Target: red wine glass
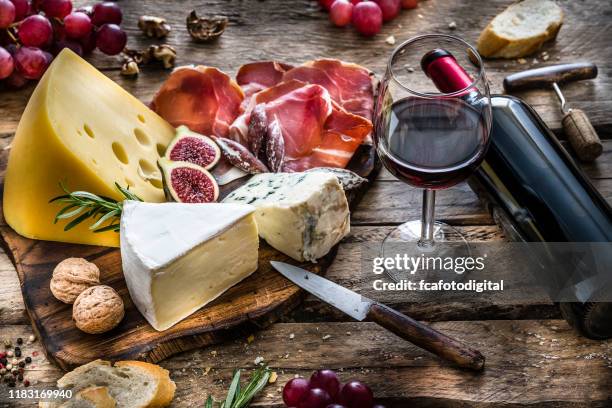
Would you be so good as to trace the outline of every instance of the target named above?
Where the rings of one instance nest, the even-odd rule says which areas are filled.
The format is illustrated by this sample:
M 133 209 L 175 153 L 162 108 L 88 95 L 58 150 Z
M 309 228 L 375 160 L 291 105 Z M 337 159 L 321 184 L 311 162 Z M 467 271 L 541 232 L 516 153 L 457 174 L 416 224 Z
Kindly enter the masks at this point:
M 467 242 L 457 230 L 434 219 L 434 211 L 436 190 L 445 189 L 464 181 L 480 164 L 488 148 L 492 116 L 489 90 L 482 61 L 474 47 L 459 38 L 453 36 L 432 34 L 419 36 L 408 40 L 395 49 L 389 60 L 386 73 L 381 83 L 376 103 L 374 121 L 374 139 L 378 155 L 386 168 L 399 179 L 413 186 L 423 189 L 422 219 L 409 221 L 399 226 L 388 235 L 383 243 L 383 251 L 386 243 L 416 242 L 418 251 L 430 251 L 436 248 L 436 242 L 449 241 L 463 241 L 467 247 Z

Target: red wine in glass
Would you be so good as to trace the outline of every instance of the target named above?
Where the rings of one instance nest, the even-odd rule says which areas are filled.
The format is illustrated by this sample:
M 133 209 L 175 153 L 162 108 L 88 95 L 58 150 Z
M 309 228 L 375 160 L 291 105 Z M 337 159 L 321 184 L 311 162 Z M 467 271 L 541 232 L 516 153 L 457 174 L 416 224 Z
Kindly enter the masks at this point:
M 487 144 L 488 126 L 486 119 L 476 107 L 472 106 L 470 102 L 459 98 L 437 99 L 428 99 L 408 97 L 393 103 L 387 116 L 389 122 L 385 129 L 386 141 L 381 143 L 381 159 L 388 170 L 398 178 L 416 187 L 432 189 L 447 188 L 464 180 L 477 168 L 483 159 Z

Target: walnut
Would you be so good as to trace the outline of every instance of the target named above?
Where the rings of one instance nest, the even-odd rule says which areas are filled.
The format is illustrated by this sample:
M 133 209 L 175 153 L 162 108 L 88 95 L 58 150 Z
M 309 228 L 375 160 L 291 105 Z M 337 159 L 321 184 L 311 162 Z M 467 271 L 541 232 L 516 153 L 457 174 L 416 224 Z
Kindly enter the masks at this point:
M 158 39 L 166 37 L 170 33 L 171 29 L 170 25 L 167 23 L 165 19 L 153 16 L 144 15 L 140 17 L 138 22 L 138 26 L 143 32 L 147 37 L 156 38 Z
M 116 327 L 123 318 L 125 313 L 124 304 L 121 298 L 113 288 L 103 285 L 89 287 L 79 295 L 73 305 L 73 319 L 79 329 L 87 333 L 96 334 L 106 332 Z
M 50 284 L 50 288 L 53 295 L 59 300 L 68 304 L 72 304 L 81 292 L 90 287 L 100 284 L 100 271 L 96 265 L 82 258 L 67 258 L 58 264 L 54 269 Z
M 197 42 L 206 42 L 220 37 L 223 33 L 228 23 L 228 18 L 223 16 L 205 17 L 198 17 L 196 11 L 193 9 L 186 19 L 187 30 L 193 39 Z

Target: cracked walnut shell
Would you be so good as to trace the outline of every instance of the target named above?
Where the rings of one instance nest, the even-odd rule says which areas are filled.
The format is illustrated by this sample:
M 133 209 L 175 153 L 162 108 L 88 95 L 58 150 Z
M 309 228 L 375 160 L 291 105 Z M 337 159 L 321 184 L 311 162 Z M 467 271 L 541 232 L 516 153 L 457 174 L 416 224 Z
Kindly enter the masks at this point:
M 91 287 L 82 292 L 77 298 L 73 306 L 73 319 L 77 327 L 81 330 L 87 333 L 92 334 L 104 333 L 116 327 L 125 315 L 124 304 L 121 298 L 113 288 L 103 285 Z
M 91 286 L 99 285 L 100 281 L 100 271 L 96 265 L 82 258 L 67 258 L 58 264 L 54 269 L 50 284 L 50 288 L 53 295 L 59 300 L 65 303 L 70 304 L 74 303 L 79 294 Z

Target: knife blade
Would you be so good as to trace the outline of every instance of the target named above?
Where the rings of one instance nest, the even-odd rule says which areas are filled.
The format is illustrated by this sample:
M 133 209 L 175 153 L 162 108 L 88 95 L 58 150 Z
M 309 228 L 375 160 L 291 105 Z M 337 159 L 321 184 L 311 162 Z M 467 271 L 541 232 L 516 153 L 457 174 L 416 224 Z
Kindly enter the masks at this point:
M 462 343 L 439 332 L 397 311 L 324 278 L 299 267 L 281 262 L 271 261 L 271 266 L 292 282 L 320 299 L 359 321 L 369 320 L 376 323 L 404 339 L 414 344 L 462 367 L 479 371 L 484 368 L 485 358 L 479 351 L 470 348 Z

